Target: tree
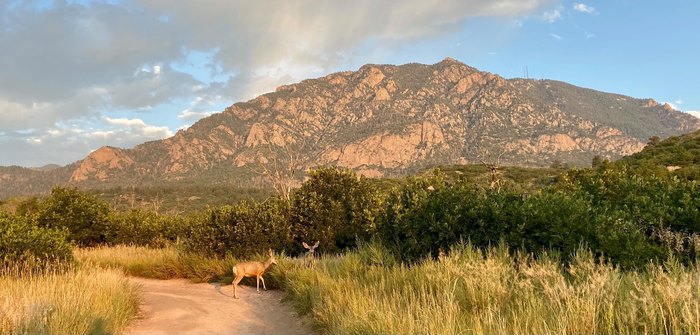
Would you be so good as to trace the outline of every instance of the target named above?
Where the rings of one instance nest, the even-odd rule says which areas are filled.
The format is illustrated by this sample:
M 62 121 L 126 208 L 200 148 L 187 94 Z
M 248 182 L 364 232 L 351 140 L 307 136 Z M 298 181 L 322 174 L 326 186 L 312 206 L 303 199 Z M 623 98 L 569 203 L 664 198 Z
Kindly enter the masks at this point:
M 479 160 L 490 172 L 490 188 L 497 191 L 501 189 L 502 183 L 499 177 L 500 161 L 501 157 L 505 154 L 505 150 L 501 150 L 501 151 L 495 158 L 489 154 L 484 150 L 479 149 L 477 155 Z
M 260 162 L 260 170 L 254 171 L 259 174 L 265 177 L 279 196 L 283 199 L 289 201 L 293 188 L 300 183 L 296 178 L 297 172 L 302 168 L 301 161 L 301 155 L 302 149 L 306 146 L 304 141 L 297 148 L 293 148 L 294 143 L 285 140 L 280 146 L 273 147 L 272 143 L 268 138 L 267 143 L 267 153 Z
M 652 146 L 658 146 L 661 142 L 661 140 L 659 136 L 653 136 L 648 139 L 647 145 Z
M 49 197 L 42 201 L 36 215 L 36 222 L 42 227 L 64 229 L 69 233 L 69 238 L 80 246 L 92 246 L 106 242 L 105 234 L 109 218 L 110 209 L 107 203 L 91 195 L 82 193 L 75 188 L 54 187 Z
M 604 159 L 599 155 L 595 155 L 592 160 L 592 162 L 591 164 L 592 168 L 597 168 L 603 164 Z
M 379 213 L 380 201 L 376 192 L 364 177 L 359 177 L 350 170 L 342 170 L 335 168 L 320 168 L 310 173 L 310 177 L 292 197 L 292 215 L 293 233 L 296 240 L 295 247 L 301 252 L 301 242 L 321 241 L 320 250 L 334 252 L 355 246 L 357 239 L 365 239 L 370 235 L 373 229 L 375 217 Z

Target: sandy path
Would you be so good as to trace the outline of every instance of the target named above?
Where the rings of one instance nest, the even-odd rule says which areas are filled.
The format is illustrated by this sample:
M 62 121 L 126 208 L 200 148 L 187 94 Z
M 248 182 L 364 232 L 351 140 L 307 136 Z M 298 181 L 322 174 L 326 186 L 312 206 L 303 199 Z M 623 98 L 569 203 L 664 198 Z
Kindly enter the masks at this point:
M 281 292 L 269 290 L 260 295 L 255 292 L 255 288 L 239 285 L 238 292 L 240 299 L 232 299 L 232 286 L 228 285 L 222 287 L 218 284 L 194 284 L 184 280 L 157 280 L 137 278 L 130 279 L 141 286 L 143 299 L 138 319 L 126 329 L 126 334 L 146 334 L 150 335 L 163 334 L 312 334 L 310 326 L 302 321 L 292 310 L 290 306 L 281 304 Z

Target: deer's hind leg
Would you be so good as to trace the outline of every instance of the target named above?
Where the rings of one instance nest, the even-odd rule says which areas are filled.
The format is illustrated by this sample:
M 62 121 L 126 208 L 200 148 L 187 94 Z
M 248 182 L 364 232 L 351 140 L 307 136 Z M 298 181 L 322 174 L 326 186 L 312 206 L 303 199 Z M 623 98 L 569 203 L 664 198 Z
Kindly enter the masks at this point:
M 240 298 L 237 295 L 237 286 L 242 279 L 244 277 L 241 275 L 237 275 L 232 284 L 233 285 L 234 297 L 236 299 Z

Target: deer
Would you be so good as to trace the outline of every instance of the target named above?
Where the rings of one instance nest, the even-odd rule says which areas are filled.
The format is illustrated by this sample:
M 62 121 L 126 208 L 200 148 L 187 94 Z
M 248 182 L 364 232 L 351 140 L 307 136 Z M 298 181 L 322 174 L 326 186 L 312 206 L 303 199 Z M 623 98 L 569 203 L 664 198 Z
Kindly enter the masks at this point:
M 257 280 L 257 285 L 256 290 L 258 294 L 262 294 L 259 289 L 260 283 L 262 281 L 264 290 L 267 290 L 265 284 L 264 278 L 262 276 L 267 269 L 273 264 L 278 264 L 271 248 L 268 251 L 269 258 L 265 262 L 253 261 L 245 262 L 236 264 L 233 268 L 233 274 L 235 277 L 232 284 L 234 293 L 234 298 L 238 300 L 237 289 L 238 283 L 245 277 L 250 277 L 255 276 Z
M 445 249 L 439 248 L 438 258 L 438 262 L 443 263 L 445 262 L 447 256 L 444 250 Z
M 311 248 L 306 242 L 302 242 L 303 247 L 309 250 L 305 253 L 304 257 L 305 263 L 308 267 L 309 266 L 313 265 L 315 259 L 315 255 L 314 254 L 315 250 L 319 245 L 320 241 L 317 241 Z

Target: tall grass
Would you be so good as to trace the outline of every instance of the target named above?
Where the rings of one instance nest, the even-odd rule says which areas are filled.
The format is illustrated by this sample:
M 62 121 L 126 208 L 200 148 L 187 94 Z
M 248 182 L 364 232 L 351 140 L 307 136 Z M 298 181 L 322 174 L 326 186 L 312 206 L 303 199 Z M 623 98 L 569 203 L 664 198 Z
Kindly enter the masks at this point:
M 4 269 L 0 277 L 0 334 L 101 334 L 121 332 L 137 312 L 139 301 L 136 288 L 129 284 L 121 271 L 102 269 L 92 267 L 72 268 L 42 273 L 22 270 L 19 266 L 14 269 Z
M 120 245 L 111 247 L 81 248 L 74 250 L 75 257 L 80 263 L 107 268 L 122 269 L 127 275 L 157 279 L 187 278 L 194 282 L 205 282 L 218 281 L 228 284 L 232 282 L 232 267 L 241 260 L 229 256 L 221 258 L 206 257 L 195 253 L 181 251 L 173 246 L 162 248 L 153 248 L 138 246 L 129 246 Z M 280 288 L 280 282 L 276 279 L 282 277 L 278 275 L 266 281 L 267 287 L 272 288 Z M 264 261 L 267 256 L 262 254 L 253 257 L 249 260 Z M 249 279 L 244 281 L 244 285 L 256 282 Z M 273 266 L 269 272 L 280 271 Z M 279 257 L 286 259 L 283 255 Z
M 311 314 L 317 327 L 322 333 L 363 334 L 398 334 L 421 333 L 458 334 L 470 333 L 547 334 L 581 334 L 700 333 L 700 271 L 697 266 L 685 267 L 672 261 L 662 266 L 650 266 L 642 272 L 623 272 L 607 264 L 596 262 L 590 254 L 582 251 L 567 270 L 555 259 L 544 256 L 537 259 L 521 256 L 513 257 L 503 248 L 494 248 L 484 252 L 465 246 L 454 248 L 444 262 L 428 260 L 410 267 L 396 264 L 390 255 L 377 246 L 369 245 L 343 256 L 322 258 L 313 269 L 295 265 L 285 269 L 286 287 L 291 299 L 301 312 Z
M 283 286 L 288 294 L 288 298 L 302 314 L 310 314 L 316 327 L 323 334 L 393 334 L 424 333 L 457 334 L 471 333 L 480 334 L 504 333 L 513 334 L 642 334 L 700 333 L 700 268 L 695 265 L 688 267 L 672 260 L 662 265 L 650 265 L 644 270 L 626 272 L 603 262 L 596 261 L 590 253 L 580 252 L 569 266 L 565 266 L 554 257 L 542 255 L 536 259 L 521 255 L 513 256 L 506 248 L 500 247 L 484 251 L 468 246 L 455 247 L 443 262 L 428 260 L 409 266 L 398 263 L 389 252 L 374 243 L 340 256 L 323 257 L 312 267 L 305 267 L 302 261 L 279 255 L 277 264 L 265 274 L 268 287 Z M 174 248 L 154 249 L 139 247 L 118 247 L 76 250 L 76 257 L 80 262 L 107 267 L 124 269 L 127 273 L 154 278 L 188 278 L 198 281 L 218 280 L 228 284 L 231 279 L 231 266 L 238 261 L 233 258 L 212 259 L 178 251 Z M 264 261 L 264 254 L 252 258 Z

